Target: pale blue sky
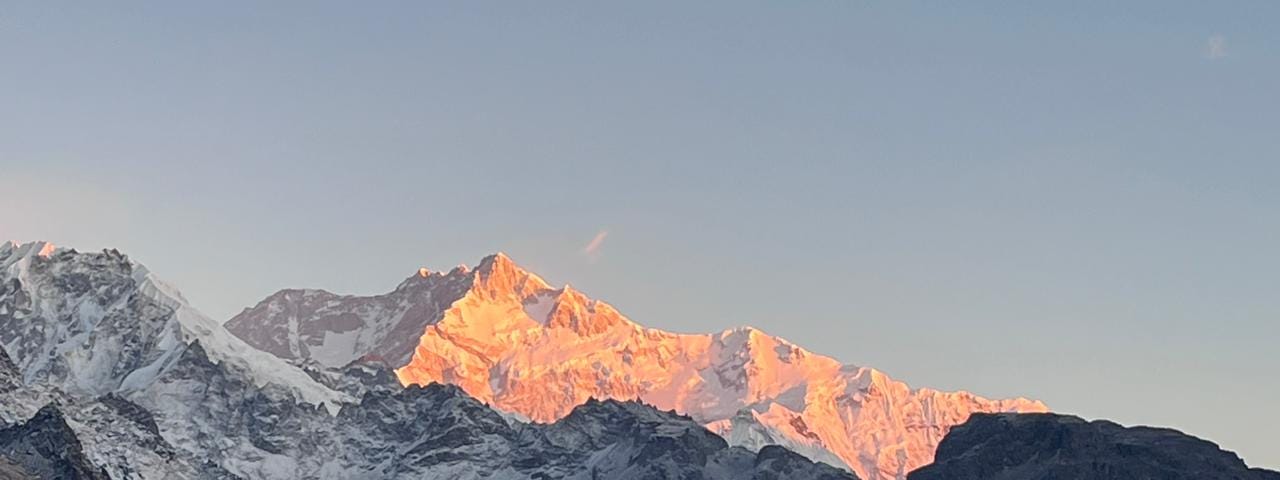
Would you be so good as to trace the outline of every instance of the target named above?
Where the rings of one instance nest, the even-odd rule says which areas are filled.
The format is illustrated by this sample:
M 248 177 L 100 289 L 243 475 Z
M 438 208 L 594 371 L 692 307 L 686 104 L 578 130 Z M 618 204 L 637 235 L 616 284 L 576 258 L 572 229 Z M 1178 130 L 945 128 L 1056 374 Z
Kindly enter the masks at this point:
M 500 249 L 554 283 L 569 282 L 645 324 L 686 333 L 750 324 L 848 362 L 875 366 L 914 385 L 1040 398 L 1062 412 L 1180 428 L 1237 450 L 1253 465 L 1279 467 L 1280 400 L 1280 252 L 1280 2 L 1000 2 L 978 7 L 947 2 L 833 2 L 605 2 L 484 4 L 306 2 L 118 3 L 0 2 L 0 238 L 48 240 L 85 249 L 119 247 L 182 288 L 197 307 L 221 319 L 283 287 L 318 287 L 349 293 L 385 292 L 421 266 L 442 270 Z M 610 232 L 593 258 L 582 249 L 602 229 Z

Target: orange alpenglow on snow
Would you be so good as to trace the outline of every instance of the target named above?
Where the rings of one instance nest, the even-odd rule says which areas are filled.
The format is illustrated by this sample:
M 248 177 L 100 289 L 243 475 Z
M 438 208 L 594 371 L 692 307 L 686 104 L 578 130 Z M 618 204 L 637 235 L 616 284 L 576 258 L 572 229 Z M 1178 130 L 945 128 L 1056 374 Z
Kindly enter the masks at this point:
M 542 423 L 558 420 L 589 398 L 639 399 L 658 408 L 687 414 L 735 444 L 754 449 L 777 443 L 813 459 L 850 469 L 863 479 L 894 479 L 931 462 L 937 445 L 947 432 L 976 412 L 1046 412 L 1045 404 L 1025 399 L 989 400 L 969 393 L 914 389 L 871 368 L 846 365 L 747 326 L 714 334 L 679 334 L 638 326 L 609 305 L 568 287 L 555 288 L 515 264 L 500 253 L 483 259 L 476 269 L 457 268 L 447 274 L 414 275 L 391 293 L 374 297 L 338 297 L 326 292 L 312 293 L 319 310 L 301 304 L 308 296 L 289 291 L 273 296 L 228 322 L 229 329 L 256 346 L 288 358 L 307 356 L 336 367 L 367 354 L 379 354 L 397 367 L 396 373 L 403 384 L 451 383 L 495 407 Z M 286 311 L 303 334 L 287 332 L 288 319 L 273 316 Z M 405 335 L 416 328 L 421 336 L 414 345 Z M 350 313 L 380 311 L 379 315 Z
M 54 244 L 45 242 L 41 248 L 37 255 L 41 257 L 48 258 L 56 252 L 57 248 Z

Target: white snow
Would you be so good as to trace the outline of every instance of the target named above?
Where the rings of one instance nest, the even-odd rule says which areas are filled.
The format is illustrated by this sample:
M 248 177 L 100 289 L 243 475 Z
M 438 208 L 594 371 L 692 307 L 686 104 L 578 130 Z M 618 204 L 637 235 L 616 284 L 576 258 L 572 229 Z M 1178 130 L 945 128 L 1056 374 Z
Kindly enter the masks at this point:
M 299 396 L 300 400 L 313 404 L 324 403 L 331 408 L 337 408 L 338 404 L 354 402 L 349 396 L 321 385 L 299 369 L 274 356 L 251 347 L 225 330 L 222 325 L 191 307 L 176 289 L 158 279 L 144 266 L 134 263 L 134 277 L 142 293 L 161 303 L 174 309 L 175 317 L 189 337 L 187 341 L 198 340 L 213 361 L 227 362 L 250 373 L 258 385 L 272 383 L 285 387 Z M 132 385 L 144 384 L 150 379 L 141 376 L 130 379 Z

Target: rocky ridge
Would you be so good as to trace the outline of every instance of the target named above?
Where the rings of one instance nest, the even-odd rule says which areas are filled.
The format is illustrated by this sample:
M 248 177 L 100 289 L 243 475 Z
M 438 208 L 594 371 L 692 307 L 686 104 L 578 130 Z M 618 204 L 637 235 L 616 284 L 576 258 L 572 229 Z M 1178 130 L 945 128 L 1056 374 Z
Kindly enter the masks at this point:
M 1103 480 L 1158 479 L 1167 480 L 1280 480 L 1280 472 L 1249 468 L 1236 454 L 1221 449 L 1215 444 L 1171 429 L 1144 427 L 1125 427 L 1109 421 L 1087 421 L 1075 416 L 1052 414 L 975 414 L 964 424 L 952 430 L 939 446 L 935 463 L 911 473 L 909 480 L 1071 480 L 1080 479 Z

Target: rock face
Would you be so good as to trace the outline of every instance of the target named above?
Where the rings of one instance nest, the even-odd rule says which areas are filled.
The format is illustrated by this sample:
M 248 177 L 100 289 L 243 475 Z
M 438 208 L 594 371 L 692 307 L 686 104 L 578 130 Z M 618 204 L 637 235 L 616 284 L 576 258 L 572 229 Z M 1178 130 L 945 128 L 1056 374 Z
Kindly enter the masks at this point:
M 191 308 L 177 291 L 154 277 L 148 270 L 113 249 L 91 254 L 56 248 L 44 241 L 26 244 L 0 243 L 0 340 L 7 355 L 0 357 L 0 426 L 25 422 L 43 405 L 55 402 L 88 459 L 115 478 L 228 478 L 232 474 L 218 467 L 226 458 L 173 448 L 174 443 L 188 445 L 196 438 L 224 438 L 221 421 L 192 425 L 184 409 L 165 396 L 193 341 L 209 346 L 206 358 L 215 358 L 226 372 L 246 384 L 257 386 L 281 403 L 326 402 L 336 406 L 355 399 L 315 381 L 300 368 L 242 343 L 218 324 Z M 161 430 L 158 425 L 185 424 L 190 428 Z
M 34 417 L 24 423 L 0 430 L 0 455 L 15 469 L 31 478 L 51 478 L 73 480 L 110 480 L 106 472 L 92 465 L 85 456 L 78 438 L 68 425 L 59 409 L 51 405 L 40 409 Z
M 1078 417 L 1052 414 L 975 414 L 964 424 L 953 429 L 939 445 L 935 463 L 911 473 L 909 480 L 1123 480 L 1142 479 L 1185 480 L 1280 480 L 1280 473 L 1250 468 L 1235 454 L 1221 449 L 1215 444 L 1169 429 L 1142 427 L 1126 427 L 1107 421 L 1086 421 Z
M 178 291 L 152 275 L 146 268 L 113 249 L 93 254 L 55 248 L 44 241 L 25 244 L 0 243 L 0 342 L 19 369 L 24 383 L 52 384 L 68 394 L 94 396 L 115 392 L 141 391 L 182 354 L 188 343 L 199 339 L 211 356 L 246 374 L 256 382 L 277 384 L 304 401 L 336 403 L 353 400 L 318 383 L 297 367 L 254 348 L 227 332 L 221 325 L 192 308 Z
M 23 384 L 21 373 L 6 352 L 0 349 L 0 393 L 7 393 L 22 388 Z
M 853 476 L 778 448 L 754 452 L 734 447 L 690 419 L 634 403 L 594 402 L 555 424 L 526 424 L 504 416 L 454 386 L 402 387 L 391 368 L 375 353 L 335 368 L 304 357 L 289 362 L 250 347 L 190 307 L 176 291 L 118 252 L 82 253 L 39 243 L 23 245 L 0 243 L 0 457 L 0 478 L 229 479 L 377 479 L 458 478 L 462 479 L 635 478 L 820 478 L 847 479 Z
M 458 268 L 446 274 L 420 272 L 404 281 L 394 292 L 374 297 L 339 296 L 325 292 L 281 291 L 227 322 L 228 328 L 250 344 L 289 359 L 305 357 L 333 368 L 368 354 L 387 359 L 403 384 L 449 383 L 498 408 L 543 423 L 563 418 L 590 398 L 635 399 L 689 416 L 735 444 L 757 450 L 776 443 L 816 460 L 850 469 L 865 479 L 896 479 L 932 460 L 935 447 L 952 426 L 962 423 L 974 412 L 1044 412 L 1044 404 L 1026 399 L 990 400 L 967 393 L 912 388 L 871 368 L 845 365 L 749 327 L 702 335 L 677 334 L 638 326 L 611 306 L 568 287 L 554 288 L 501 254 L 484 258 L 474 270 Z M 407 332 L 417 332 L 410 351 L 405 350 Z
M 418 274 L 406 280 L 390 293 L 369 297 L 342 296 L 321 290 L 282 290 L 226 322 L 225 327 L 232 333 L 254 346 L 284 359 L 310 359 L 331 367 L 341 367 L 361 357 L 372 355 L 384 359 L 390 364 L 401 365 L 407 363 L 424 328 L 440 318 L 441 314 L 471 286 L 469 271 L 459 268 L 445 274 L 420 270 Z

